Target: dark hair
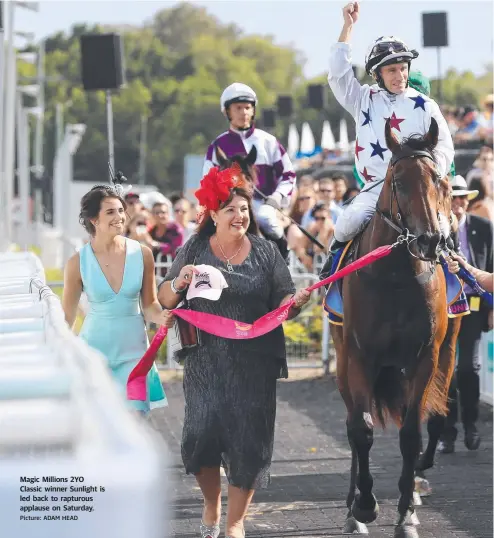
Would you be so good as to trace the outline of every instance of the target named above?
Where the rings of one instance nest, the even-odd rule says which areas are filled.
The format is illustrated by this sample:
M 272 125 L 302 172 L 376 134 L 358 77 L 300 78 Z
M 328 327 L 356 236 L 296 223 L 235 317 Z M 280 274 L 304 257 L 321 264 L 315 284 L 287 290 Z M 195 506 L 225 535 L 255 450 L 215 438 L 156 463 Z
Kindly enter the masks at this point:
M 119 200 L 126 211 L 127 205 L 124 199 L 117 195 L 111 186 L 104 186 L 100 185 L 94 187 L 81 198 L 81 208 L 79 216 L 79 222 L 91 236 L 94 236 L 96 231 L 94 226 L 91 222 L 91 219 L 97 218 L 101 209 L 102 201 L 107 198 L 113 198 Z
M 227 206 L 232 200 L 235 195 L 242 197 L 247 201 L 249 210 L 250 223 L 247 232 L 253 235 L 259 235 L 259 230 L 257 222 L 255 219 L 252 208 L 252 194 L 247 190 L 240 188 L 232 189 L 230 197 L 219 207 L 221 209 Z M 197 228 L 198 235 L 205 237 L 211 237 L 216 231 L 213 220 L 209 211 L 207 211 L 204 218 Z
M 361 190 L 355 187 L 351 187 L 347 189 L 342 198 L 342 201 L 345 202 L 357 195 L 360 191 Z
M 183 192 L 173 192 L 168 198 L 172 204 L 173 205 L 178 201 L 184 198 L 184 196 Z
M 331 176 L 331 179 L 334 181 L 343 180 L 346 184 L 347 182 L 347 177 L 342 173 L 336 173 Z
M 314 218 L 316 213 L 324 210 L 329 212 L 329 205 L 323 202 L 317 202 L 313 207 L 311 210 L 310 215 L 313 219 Z
M 473 177 L 470 181 L 468 187 L 471 190 L 478 190 L 478 195 L 474 199 L 470 201 L 470 204 L 483 200 L 487 197 L 486 181 L 482 178 L 478 177 Z M 453 193 L 454 195 L 454 190 Z

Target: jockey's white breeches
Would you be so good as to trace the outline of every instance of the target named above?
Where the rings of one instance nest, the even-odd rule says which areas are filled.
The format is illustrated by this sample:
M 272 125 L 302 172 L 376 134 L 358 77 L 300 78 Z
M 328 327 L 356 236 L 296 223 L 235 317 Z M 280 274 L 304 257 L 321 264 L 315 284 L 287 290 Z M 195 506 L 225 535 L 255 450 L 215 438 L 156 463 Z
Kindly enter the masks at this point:
M 375 213 L 378 199 L 383 186 L 383 182 L 378 185 L 374 183 L 369 183 L 364 186 L 360 192 L 348 206 L 346 206 L 336 221 L 335 225 L 334 234 L 335 239 L 340 242 L 347 242 L 354 238 L 365 226 Z
M 339 216 L 335 224 L 334 235 L 335 239 L 340 242 L 347 242 L 354 238 L 365 226 L 375 213 L 378 199 L 384 183 L 382 183 L 374 187 L 375 183 L 369 183 L 364 186 L 360 192 L 350 204 L 344 208 L 343 212 Z M 440 212 L 439 217 L 439 227 L 445 238 L 449 237 L 451 231 L 448 218 Z
M 278 239 L 282 238 L 284 234 L 284 230 L 279 218 L 277 210 L 273 207 L 264 203 L 264 201 L 253 199 L 253 211 L 262 232 L 267 234 L 272 237 Z

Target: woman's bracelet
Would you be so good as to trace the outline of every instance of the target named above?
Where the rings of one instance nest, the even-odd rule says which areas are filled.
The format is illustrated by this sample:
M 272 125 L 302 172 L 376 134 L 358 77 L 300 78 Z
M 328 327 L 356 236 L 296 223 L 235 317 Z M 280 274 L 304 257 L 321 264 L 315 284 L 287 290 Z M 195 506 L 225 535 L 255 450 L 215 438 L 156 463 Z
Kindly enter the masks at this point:
M 175 282 L 177 278 L 176 276 L 171 282 L 171 288 L 174 293 L 179 295 L 185 292 L 187 288 L 187 285 L 185 288 L 181 289 L 176 288 L 175 283 Z

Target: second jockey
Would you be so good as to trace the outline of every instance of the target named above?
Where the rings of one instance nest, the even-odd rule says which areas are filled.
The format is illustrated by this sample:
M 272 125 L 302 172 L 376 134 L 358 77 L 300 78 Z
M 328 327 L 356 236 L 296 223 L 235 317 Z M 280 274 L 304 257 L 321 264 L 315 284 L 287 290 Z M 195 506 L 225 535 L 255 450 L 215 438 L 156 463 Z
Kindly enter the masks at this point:
M 216 158 L 215 148 L 219 147 L 228 158 L 238 154 L 246 156 L 255 145 L 257 152 L 256 165 L 258 181 L 257 187 L 264 197 L 255 192 L 253 208 L 262 233 L 268 238 L 279 244 L 284 241 L 284 230 L 276 210 L 288 206 L 294 189 L 296 176 L 290 159 L 284 148 L 273 135 L 255 127 L 254 120 L 258 100 L 255 91 L 245 84 L 236 82 L 227 87 L 222 94 L 220 101 L 221 110 L 229 122 L 229 130 L 218 136 L 208 148 L 203 169 L 203 175 L 207 174 L 211 167 L 218 165 Z
M 359 17 L 359 2 L 351 2 L 343 8 L 344 25 L 338 42 L 332 46 L 330 53 L 329 85 L 339 103 L 354 117 L 356 124 L 355 164 L 358 175 L 364 185 L 361 191 L 340 215 L 335 225 L 334 240 L 322 274 L 327 275 L 335 269 L 332 265 L 333 256 L 362 230 L 375 213 L 377 203 L 391 156 L 391 151 L 386 147 L 385 134 L 385 122 L 389 118 L 391 127 L 399 139 L 415 134 L 425 135 L 429 130 L 432 116 L 439 126 L 439 139 L 435 149 L 436 165 L 441 176 L 445 178 L 450 170 L 454 157 L 453 141 L 447 124 L 436 102 L 409 86 L 408 80 L 411 61 L 418 57 L 418 52 L 410 49 L 404 42 L 395 37 L 380 37 L 371 44 L 365 62 L 366 71 L 377 82 L 371 86 L 360 84 L 353 74 L 350 41 L 353 28 Z

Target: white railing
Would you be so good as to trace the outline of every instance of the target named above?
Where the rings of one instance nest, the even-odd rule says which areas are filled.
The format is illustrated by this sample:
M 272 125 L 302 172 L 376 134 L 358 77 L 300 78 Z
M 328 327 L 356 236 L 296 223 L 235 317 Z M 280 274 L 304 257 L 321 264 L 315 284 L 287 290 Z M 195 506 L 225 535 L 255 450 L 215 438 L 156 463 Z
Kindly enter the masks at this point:
M 492 330 L 482 335 L 479 352 L 481 361 L 480 380 L 480 397 L 482 401 L 494 406 L 494 332 Z
M 167 469 L 168 459 L 166 446 L 162 439 L 141 420 L 130 414 L 109 373 L 104 358 L 75 336 L 66 324 L 59 300 L 45 283 L 39 260 L 31 254 L 0 254 L 0 520 L 2 524 L 2 536 L 53 538 L 80 537 L 107 538 L 109 534 L 123 538 L 141 536 L 160 538 L 168 535 L 170 480 Z M 70 486 L 92 486 L 97 489 L 70 494 Z M 67 487 L 66 493 L 53 493 L 44 489 L 51 486 Z M 63 500 L 63 496 L 93 497 L 91 501 Z M 64 511 L 64 505 L 69 505 L 80 510 Z M 24 487 L 41 487 L 38 491 L 20 489 Z M 61 517 L 58 521 L 43 516 Z

